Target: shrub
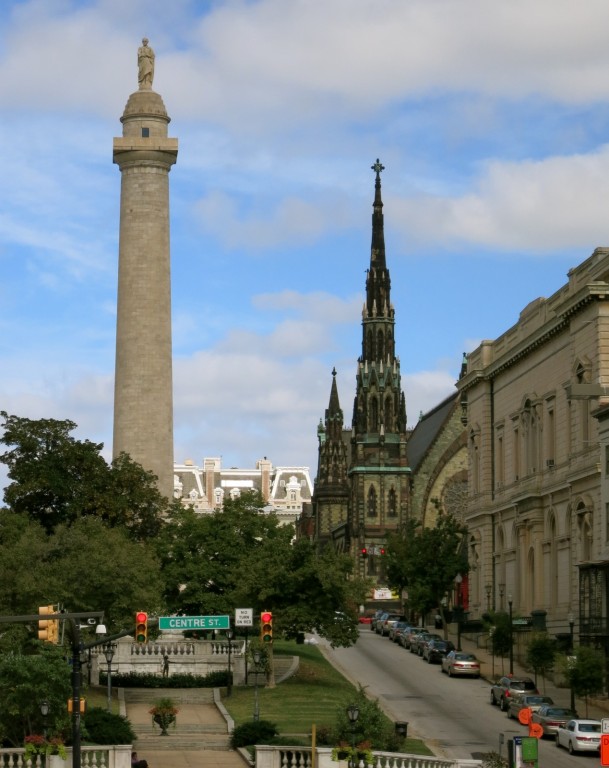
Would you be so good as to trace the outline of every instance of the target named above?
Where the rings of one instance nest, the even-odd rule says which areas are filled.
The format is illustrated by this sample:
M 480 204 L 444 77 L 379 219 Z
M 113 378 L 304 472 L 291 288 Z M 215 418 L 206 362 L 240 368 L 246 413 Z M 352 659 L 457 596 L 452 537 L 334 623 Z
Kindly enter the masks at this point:
M 175 674 L 167 678 L 151 673 L 140 673 L 136 672 L 112 674 L 112 685 L 131 688 L 135 687 L 140 688 L 200 688 L 223 687 L 227 685 L 228 678 L 227 671 L 219 670 L 203 676 L 188 674 Z M 100 684 L 104 685 L 107 681 L 106 674 L 100 674 Z
M 115 744 L 131 744 L 135 738 L 135 734 L 132 728 L 130 721 L 125 717 L 108 712 L 107 710 L 99 707 L 90 707 L 84 716 L 84 723 L 88 740 L 96 744 L 104 745 Z
M 251 745 L 269 743 L 278 733 L 276 725 L 266 720 L 258 720 L 244 723 L 234 728 L 231 737 L 231 747 L 234 749 Z

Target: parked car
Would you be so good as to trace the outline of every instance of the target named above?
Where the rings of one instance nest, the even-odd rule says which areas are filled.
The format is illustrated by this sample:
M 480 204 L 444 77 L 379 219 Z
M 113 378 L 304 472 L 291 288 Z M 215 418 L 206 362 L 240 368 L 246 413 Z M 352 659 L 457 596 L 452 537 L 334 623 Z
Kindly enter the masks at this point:
M 583 719 L 572 719 L 557 729 L 556 736 L 556 747 L 565 747 L 571 755 L 579 751 L 593 752 L 600 751 L 601 722 L 597 720 Z
M 370 629 L 374 632 L 376 629 L 376 623 L 381 617 L 385 612 L 382 608 L 380 608 L 376 611 L 375 611 L 370 622 Z
M 533 713 L 532 722 L 540 724 L 543 729 L 543 736 L 555 736 L 557 731 L 560 726 L 564 726 L 567 721 L 578 718 L 578 714 L 569 708 L 552 705 L 542 705 L 537 711 Z
M 554 703 L 552 697 L 534 694 L 521 694 L 510 696 L 508 702 L 507 713 L 507 717 L 517 719 L 521 709 L 528 708 L 533 712 L 537 711 L 542 705 L 551 705 Z
M 424 645 L 428 642 L 432 640 L 440 640 L 443 638 L 441 636 L 433 633 L 425 633 L 419 635 L 416 640 L 416 645 L 415 652 L 421 657 L 423 657 L 423 653 Z M 412 652 L 412 646 L 411 649 Z
M 480 662 L 474 654 L 462 651 L 452 650 L 441 660 L 441 671 L 447 673 L 449 677 L 456 676 L 469 676 L 480 677 Z
M 402 635 L 401 640 L 401 645 L 408 650 L 410 650 L 412 644 L 417 636 L 421 633 L 427 631 L 420 627 L 413 627 L 408 631 L 407 631 Z
M 391 626 L 389 630 L 388 636 L 390 640 L 394 642 L 398 642 L 399 635 L 405 630 L 409 628 L 409 625 L 407 621 L 398 621 Z
M 449 651 L 453 648 L 452 643 L 441 639 L 432 639 L 423 644 L 423 659 L 428 661 L 428 663 L 440 663 Z
M 380 625 L 380 629 L 379 634 L 384 637 L 388 636 L 389 630 L 392 625 L 398 621 L 403 621 L 406 619 L 403 615 L 396 613 L 389 613 L 382 617 L 377 627 Z
M 510 697 L 515 694 L 527 693 L 534 694 L 540 694 L 533 680 L 527 677 L 519 678 L 515 678 L 507 676 L 503 676 L 491 687 L 490 700 L 492 705 L 499 705 L 501 710 L 505 712 L 508 706 Z

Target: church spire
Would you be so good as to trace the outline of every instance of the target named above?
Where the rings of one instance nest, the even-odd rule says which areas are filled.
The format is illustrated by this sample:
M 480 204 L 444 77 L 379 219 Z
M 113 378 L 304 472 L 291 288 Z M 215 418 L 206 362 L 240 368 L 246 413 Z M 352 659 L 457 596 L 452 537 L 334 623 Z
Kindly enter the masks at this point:
M 383 205 L 381 195 L 381 183 L 380 174 L 385 168 L 377 158 L 376 162 L 370 167 L 376 173 L 375 184 L 375 196 L 373 205 L 372 226 L 371 261 L 370 267 L 371 271 L 376 268 L 386 268 L 385 255 Z

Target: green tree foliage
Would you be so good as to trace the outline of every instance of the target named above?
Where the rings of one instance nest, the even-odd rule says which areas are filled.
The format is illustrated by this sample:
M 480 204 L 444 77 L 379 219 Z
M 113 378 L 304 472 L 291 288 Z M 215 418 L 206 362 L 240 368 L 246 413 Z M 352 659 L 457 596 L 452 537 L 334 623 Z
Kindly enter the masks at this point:
M 293 527 L 280 525 L 276 516 L 262 512 L 263 502 L 259 494 L 247 494 L 225 501 L 223 509 L 208 515 L 199 515 L 188 509 L 172 512 L 157 541 L 166 585 L 166 600 L 170 611 L 187 615 L 231 613 L 235 607 L 252 607 L 256 613 L 265 610 L 273 611 L 274 632 L 289 637 L 315 628 L 334 645 L 350 645 L 357 639 L 357 609 L 366 592 L 366 582 L 351 578 L 352 562 L 348 556 L 335 554 L 331 549 L 318 554 L 312 543 L 304 539 L 295 541 Z
M 605 661 L 602 652 L 588 646 L 580 646 L 575 649 L 575 659 L 573 663 L 568 664 L 565 670 L 569 686 L 573 688 L 576 696 L 586 698 L 586 711 L 588 707 L 588 697 L 602 692 L 604 688 L 605 674 Z
M 545 632 L 535 634 L 531 639 L 528 645 L 526 655 L 526 663 L 534 669 L 535 675 L 535 682 L 537 685 L 537 673 L 541 674 L 545 681 L 546 674 L 551 671 L 554 665 L 556 656 L 556 642 Z
M 336 720 L 332 737 L 335 744 L 345 743 L 350 745 L 354 741 L 356 745 L 365 742 L 369 742 L 373 750 L 384 750 L 392 748 L 395 739 L 393 727 L 381 709 L 377 700 L 368 698 L 364 687 L 359 686 L 357 693 L 343 702 L 337 711 Z M 359 711 L 358 720 L 352 725 L 347 714 L 347 708 L 354 703 Z
M 39 605 L 60 603 L 71 611 L 105 611 L 105 622 L 111 631 L 129 628 L 133 622 L 133 611 L 142 606 L 152 613 L 160 607 L 163 588 L 159 564 L 151 547 L 135 542 L 121 529 L 107 527 L 101 520 L 94 518 L 80 518 L 71 525 L 59 525 L 51 535 L 46 535 L 41 526 L 21 515 L 4 511 L 0 528 L 0 612 L 8 615 L 35 614 Z
M 49 736 L 60 736 L 65 739 L 69 734 L 69 721 L 66 707 L 66 703 L 70 695 L 70 668 L 63 657 L 61 650 L 53 647 L 40 649 L 39 655 L 4 654 L 0 656 L 0 689 L 3 693 L 0 697 L 0 740 L 12 746 L 23 746 L 25 735 L 42 734 L 44 724 L 39 705 L 39 701 L 46 700 L 50 703 L 50 712 L 46 722 Z
M 5 490 L 4 500 L 10 509 L 41 524 L 47 533 L 51 534 L 60 523 L 71 524 L 80 517 L 97 516 L 110 526 L 122 526 L 137 541 L 158 535 L 163 514 L 167 512 L 168 502 L 156 489 L 155 477 L 122 453 L 109 466 L 101 455 L 103 444 L 77 440 L 70 434 L 76 427 L 75 422 L 50 419 L 32 420 L 10 415 L 0 410 L 4 430 L 0 443 L 8 447 L 0 458 L 7 467 L 10 483 Z
M 457 573 L 465 574 L 468 570 L 467 560 L 462 547 L 462 541 L 467 529 L 451 514 L 440 510 L 435 527 L 424 527 L 413 521 L 408 521 L 398 533 L 389 536 L 387 542 L 387 573 L 390 586 L 400 590 L 405 587 L 408 591 L 408 600 L 411 608 L 423 614 L 442 606 L 445 594 L 452 590 Z

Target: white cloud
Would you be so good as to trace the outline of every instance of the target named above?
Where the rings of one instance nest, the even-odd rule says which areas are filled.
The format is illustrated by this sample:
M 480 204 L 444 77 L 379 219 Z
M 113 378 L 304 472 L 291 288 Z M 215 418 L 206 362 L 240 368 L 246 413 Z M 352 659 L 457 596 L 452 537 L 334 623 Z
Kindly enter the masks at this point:
M 392 217 L 392 224 L 406 240 L 414 239 L 427 245 L 439 243 L 446 247 L 452 243 L 468 244 L 502 250 L 523 250 L 528 252 L 549 253 L 565 248 L 590 247 L 607 240 L 607 228 L 604 220 L 609 194 L 609 144 L 594 153 L 514 163 L 495 161 L 483 169 L 473 191 L 459 197 L 424 196 L 417 199 L 392 201 L 392 206 L 397 215 Z

